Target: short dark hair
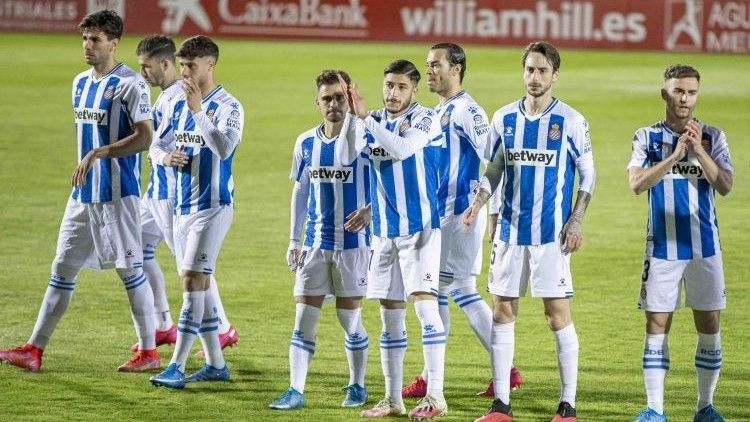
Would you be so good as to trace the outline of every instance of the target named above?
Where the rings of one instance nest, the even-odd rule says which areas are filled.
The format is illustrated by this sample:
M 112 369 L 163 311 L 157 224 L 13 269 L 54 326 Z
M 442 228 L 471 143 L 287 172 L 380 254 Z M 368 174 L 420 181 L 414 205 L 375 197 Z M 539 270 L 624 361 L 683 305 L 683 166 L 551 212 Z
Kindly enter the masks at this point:
M 522 66 L 525 66 L 525 61 L 530 53 L 534 52 L 542 54 L 552 66 L 554 71 L 559 70 L 561 65 L 561 59 L 558 51 L 553 45 L 545 41 L 531 42 L 523 51 L 522 56 Z
M 461 47 L 456 44 L 452 43 L 439 43 L 432 46 L 431 50 L 443 49 L 446 50 L 448 56 L 447 59 L 451 66 L 458 65 L 462 66 L 459 74 L 461 83 L 463 80 L 466 68 L 466 56 L 464 51 Z
M 392 62 L 386 66 L 383 72 L 384 76 L 391 73 L 400 75 L 404 75 L 408 77 L 416 86 L 421 78 L 421 76 L 415 65 L 411 62 L 403 59 L 399 59 Z
M 141 40 L 136 49 L 136 55 L 142 55 L 148 58 L 166 59 L 174 62 L 176 49 L 173 40 L 166 36 L 159 34 L 155 35 L 151 35 Z
M 332 85 L 340 83 L 338 77 L 340 75 L 347 85 L 351 85 L 351 78 L 345 71 L 341 70 L 334 70 L 328 69 L 322 71 L 316 78 L 316 86 L 319 90 L 319 88 L 324 85 Z
M 78 26 L 79 31 L 82 32 L 86 30 L 99 30 L 105 33 L 108 39 L 121 38 L 123 31 L 123 22 L 121 17 L 115 12 L 111 10 L 102 10 L 87 15 L 82 19 Z
M 187 39 L 182 43 L 176 54 L 177 57 L 188 59 L 192 59 L 200 57 L 213 57 L 216 63 L 218 62 L 219 54 L 219 46 L 210 38 L 203 35 L 199 35 Z
M 700 75 L 698 71 L 694 68 L 688 65 L 680 64 L 669 65 L 665 70 L 664 75 L 664 81 L 671 79 L 696 78 L 699 83 L 700 81 Z

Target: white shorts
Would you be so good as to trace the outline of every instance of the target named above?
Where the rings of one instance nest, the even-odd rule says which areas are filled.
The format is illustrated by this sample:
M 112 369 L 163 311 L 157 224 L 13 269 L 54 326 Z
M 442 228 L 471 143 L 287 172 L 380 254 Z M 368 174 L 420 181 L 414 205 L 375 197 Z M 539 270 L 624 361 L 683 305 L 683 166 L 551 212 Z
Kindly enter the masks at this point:
M 393 238 L 373 237 L 372 246 L 373 250 L 368 271 L 367 299 L 373 299 L 406 300 L 408 296 L 416 292 L 425 292 L 438 296 L 439 262 L 441 239 L 441 231 L 437 229 L 426 229 L 412 235 Z
M 141 201 L 141 223 L 142 233 L 150 235 L 164 240 L 171 251 L 174 253 L 173 231 L 174 211 L 174 198 L 162 199 L 151 199 L 143 198 Z
M 462 222 L 462 215 L 449 215 L 441 218 L 441 241 L 440 274 L 441 288 L 449 286 L 453 288 L 476 287 L 476 276 L 481 272 L 482 260 L 482 242 L 486 225 L 486 214 L 483 209 L 477 217 L 475 224 L 468 230 Z
M 571 298 L 573 294 L 573 286 L 570 268 L 570 255 L 563 254 L 560 246 L 557 242 L 553 242 L 541 245 L 515 245 L 496 240 L 493 245 L 488 287 L 488 291 L 494 295 L 508 297 L 521 297 L 525 295 L 528 285 L 531 284 L 531 293 L 533 297 L 552 298 Z
M 138 196 L 130 196 L 107 202 L 83 204 L 69 198 L 60 227 L 56 251 L 55 262 L 81 268 L 103 269 L 110 268 L 126 269 L 142 267 L 143 262 L 140 227 L 139 200 Z
M 222 205 L 217 207 L 204 210 L 186 215 L 177 215 L 175 219 L 174 232 L 174 243 L 177 266 L 178 270 L 188 270 L 208 274 L 214 273 L 216 261 L 224 239 L 233 219 L 233 207 L 229 205 Z
M 369 247 L 363 247 L 344 250 L 325 250 L 315 247 L 303 247 L 300 257 L 300 266 L 296 271 L 294 291 L 294 296 L 318 296 L 332 294 L 338 297 L 365 297 L 367 286 L 367 268 L 370 255 Z
M 693 310 L 706 311 L 724 310 L 726 306 L 726 293 L 721 253 L 707 258 L 702 258 L 687 260 L 667 260 L 646 256 L 642 274 L 642 282 L 638 304 L 639 309 L 651 312 L 673 312 L 680 307 L 682 289 L 685 288 L 685 305 Z

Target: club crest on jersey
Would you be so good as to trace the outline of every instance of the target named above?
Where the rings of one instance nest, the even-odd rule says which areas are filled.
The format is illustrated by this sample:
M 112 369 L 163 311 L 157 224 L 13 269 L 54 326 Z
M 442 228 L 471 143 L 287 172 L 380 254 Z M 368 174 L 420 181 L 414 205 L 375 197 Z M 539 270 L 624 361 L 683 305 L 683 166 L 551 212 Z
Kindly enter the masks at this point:
M 111 100 L 114 96 L 114 88 L 113 86 L 109 86 L 105 91 L 103 95 L 103 98 L 107 100 Z
M 478 135 L 482 135 L 488 132 L 489 130 L 489 126 L 488 124 L 480 114 L 475 114 L 473 118 L 475 127 L 474 128 L 476 134 Z
M 711 148 L 711 143 L 712 145 L 711 139 L 707 134 L 703 134 L 703 136 L 701 140 L 701 144 L 704 150 L 708 152 L 710 152 Z
M 399 136 L 403 136 L 410 126 L 410 116 L 403 120 L 399 126 L 398 131 Z
M 212 120 L 215 114 L 215 109 L 211 109 L 206 112 L 206 115 L 209 120 Z
M 445 112 L 442 117 L 440 122 L 441 126 L 445 126 L 449 124 L 451 115 L 451 112 L 449 111 Z
M 420 122 L 414 125 L 414 127 L 424 132 L 429 132 L 432 124 L 432 120 L 428 117 L 424 117 Z
M 308 170 L 308 175 L 312 183 L 353 183 L 352 168 L 325 166 L 321 166 L 319 167 L 310 167 Z
M 553 123 L 550 127 L 548 133 L 548 139 L 552 141 L 559 141 L 561 138 L 561 134 L 560 127 L 557 123 Z

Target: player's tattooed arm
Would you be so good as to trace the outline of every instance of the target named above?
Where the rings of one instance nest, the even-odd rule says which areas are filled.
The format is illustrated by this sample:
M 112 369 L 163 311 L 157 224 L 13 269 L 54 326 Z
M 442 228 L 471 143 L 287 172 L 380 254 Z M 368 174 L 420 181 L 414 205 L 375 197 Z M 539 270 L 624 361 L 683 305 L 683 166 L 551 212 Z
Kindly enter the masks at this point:
M 561 231 L 560 236 L 560 240 L 562 247 L 563 253 L 572 253 L 580 249 L 583 241 L 582 224 L 584 215 L 591 198 L 591 193 L 584 191 L 578 191 L 578 193 L 573 211 Z
M 501 181 L 505 164 L 505 158 L 503 153 L 496 153 L 495 157 L 487 166 L 484 174 L 480 182 L 479 186 L 477 186 L 475 195 L 471 205 L 464 213 L 462 217 L 463 224 L 468 228 L 472 226 L 483 206 L 489 199 Z
M 97 159 L 104 158 L 116 158 L 135 154 L 148 149 L 151 143 L 153 131 L 151 120 L 144 120 L 132 124 L 133 133 L 126 137 L 111 144 L 99 148 L 95 148 L 90 151 L 81 159 L 73 173 L 72 178 L 72 187 L 80 187 L 85 183 L 87 174 Z

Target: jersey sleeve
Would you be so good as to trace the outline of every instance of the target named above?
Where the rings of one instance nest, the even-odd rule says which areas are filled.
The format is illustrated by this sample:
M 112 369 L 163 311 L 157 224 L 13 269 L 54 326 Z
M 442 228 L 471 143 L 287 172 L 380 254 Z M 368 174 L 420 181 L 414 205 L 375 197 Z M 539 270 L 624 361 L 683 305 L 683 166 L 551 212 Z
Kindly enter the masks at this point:
M 647 156 L 648 148 L 646 141 L 646 130 L 640 129 L 634 134 L 631 146 L 631 156 L 628 165 L 628 169 L 634 167 L 643 168 L 647 168 L 649 165 L 648 154 Z
M 471 104 L 463 115 L 462 125 L 465 135 L 476 151 L 478 155 L 486 161 L 490 160 L 491 148 L 491 144 L 488 140 L 490 132 L 490 127 L 488 118 L 484 109 L 476 104 Z
M 123 91 L 123 105 L 126 110 L 130 124 L 133 124 L 141 121 L 153 119 L 150 97 L 150 91 L 146 83 L 140 75 L 136 75 Z
M 304 183 L 308 177 L 308 173 L 304 170 L 307 165 L 303 151 L 302 139 L 298 138 L 295 144 L 292 156 L 292 163 L 290 173 L 290 179 L 297 182 Z
M 721 168 L 733 174 L 733 166 L 726 136 L 723 131 L 718 130 L 718 135 L 715 142 L 711 146 L 710 154 L 715 163 Z
M 594 188 L 596 175 L 595 172 L 592 145 L 590 137 L 590 131 L 588 123 L 584 117 L 578 114 L 574 122 L 571 135 L 570 149 L 573 155 L 579 174 L 579 190 L 592 193 Z
M 242 139 L 244 124 L 244 110 L 241 104 L 237 100 L 233 99 L 228 103 L 224 103 L 220 108 L 219 112 L 215 117 L 215 123 L 218 130 L 235 143 L 239 144 Z

